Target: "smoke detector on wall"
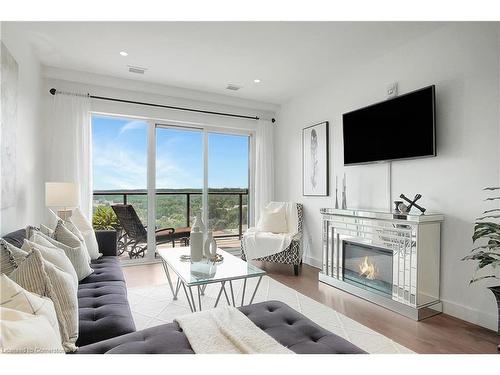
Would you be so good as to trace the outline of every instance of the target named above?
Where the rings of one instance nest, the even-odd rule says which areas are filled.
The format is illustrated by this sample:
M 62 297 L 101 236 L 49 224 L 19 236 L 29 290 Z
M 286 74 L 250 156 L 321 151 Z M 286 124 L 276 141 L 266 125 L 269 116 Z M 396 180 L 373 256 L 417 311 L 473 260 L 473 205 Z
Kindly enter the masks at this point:
M 127 65 L 128 71 L 132 73 L 139 74 L 144 74 L 147 69 L 148 68 L 139 67 L 137 66 Z
M 243 87 L 235 84 L 228 84 L 226 88 L 226 89 L 234 91 L 237 91 Z

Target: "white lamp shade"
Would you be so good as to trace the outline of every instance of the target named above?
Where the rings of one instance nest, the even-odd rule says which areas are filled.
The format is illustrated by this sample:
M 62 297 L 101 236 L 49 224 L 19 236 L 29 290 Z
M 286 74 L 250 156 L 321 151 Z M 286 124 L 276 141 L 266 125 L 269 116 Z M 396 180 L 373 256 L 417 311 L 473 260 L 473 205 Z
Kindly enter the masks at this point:
M 46 182 L 45 187 L 46 188 L 45 195 L 45 201 L 47 207 L 62 207 L 66 208 L 73 207 L 77 207 L 79 199 L 78 185 L 74 183 L 52 182 Z

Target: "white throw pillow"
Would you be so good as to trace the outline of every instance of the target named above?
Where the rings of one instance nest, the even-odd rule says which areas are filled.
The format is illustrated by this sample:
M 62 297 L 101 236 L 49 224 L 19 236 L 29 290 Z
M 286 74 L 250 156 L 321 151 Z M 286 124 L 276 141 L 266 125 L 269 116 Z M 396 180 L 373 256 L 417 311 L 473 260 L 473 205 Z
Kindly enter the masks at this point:
M 264 209 L 261 214 L 260 218 L 257 225 L 257 230 L 262 232 L 283 233 L 288 233 L 288 228 L 286 218 L 285 210 L 281 209 L 274 211 Z
M 81 248 L 84 256 L 90 264 L 91 259 L 84 242 L 82 237 L 75 234 L 76 227 L 71 223 L 64 223 L 61 219 L 54 230 L 54 234 L 53 238 L 59 242 L 64 244 L 73 248 Z
M 77 247 L 73 247 L 69 246 L 50 237 L 46 235 L 32 227 L 28 227 L 27 231 L 29 240 L 35 242 L 35 233 L 36 233 L 45 240 L 51 243 L 53 246 L 63 250 L 66 255 L 69 259 L 77 275 L 78 281 L 80 281 L 94 272 L 90 266 L 88 262 L 88 253 L 79 246 Z
M 44 316 L 50 324 L 59 339 L 59 345 L 61 345 L 60 330 L 54 305 L 51 299 L 47 297 L 42 297 L 26 290 L 17 284 L 4 274 L 0 275 L 0 306 L 4 308 L 8 308 L 34 315 Z
M 80 246 L 84 249 L 87 254 L 87 258 L 89 263 L 91 262 L 91 257 L 87 248 L 83 235 L 79 229 L 70 221 L 66 221 L 61 218 L 53 211 L 49 208 L 49 227 L 44 227 L 42 230 L 43 233 L 48 235 L 54 238 L 58 241 L 72 247 L 76 247 Z M 78 238 L 79 244 L 75 241 L 74 242 L 74 237 Z M 68 232 L 69 232 L 75 236 L 71 236 Z
M 33 235 L 33 242 L 25 239 L 23 245 L 22 250 L 29 252 L 35 248 L 39 250 L 43 258 L 47 261 L 51 263 L 56 266 L 63 271 L 66 272 L 72 276 L 74 283 L 75 290 L 77 291 L 78 287 L 78 277 L 74 268 L 71 262 L 63 250 L 55 246 L 50 242 L 42 237 L 41 233 L 36 233 L 36 231 Z
M 17 265 L 17 261 L 22 261 L 27 254 L 26 252 L 20 249 L 9 243 L 3 239 L 0 239 L 0 272 L 8 275 L 13 272 Z
M 87 248 L 89 254 L 91 259 L 94 260 L 99 258 L 103 255 L 99 251 L 98 245 L 95 233 L 91 223 L 87 219 L 78 207 L 73 212 L 69 220 L 81 233 Z
M 52 354 L 59 353 L 64 353 L 60 339 L 54 331 L 46 317 L 41 315 L 35 315 L 20 311 L 4 307 L 0 307 L 0 330 L 2 334 L 2 338 L 0 342 L 2 353 L 20 354 L 39 353 L 48 353 Z
M 46 235 L 52 237 L 53 237 L 54 233 L 53 229 L 50 228 L 42 224 L 40 224 L 40 231 Z M 54 227 L 55 229 L 55 226 Z
M 50 263 L 44 260 L 39 250 L 33 249 L 11 274 L 10 278 L 15 282 L 25 289 L 33 293 L 50 298 L 54 304 L 55 309 L 59 325 L 62 344 L 65 351 L 70 352 L 76 350 L 76 342 L 78 335 L 78 308 L 77 293 L 73 285 L 73 280 L 71 276 Z

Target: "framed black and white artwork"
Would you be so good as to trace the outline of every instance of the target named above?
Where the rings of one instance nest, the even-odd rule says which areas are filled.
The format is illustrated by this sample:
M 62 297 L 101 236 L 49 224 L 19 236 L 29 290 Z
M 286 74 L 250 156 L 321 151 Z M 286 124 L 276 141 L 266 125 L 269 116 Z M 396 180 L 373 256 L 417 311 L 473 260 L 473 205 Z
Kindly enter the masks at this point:
M 303 183 L 303 196 L 329 196 L 329 123 L 326 121 L 302 129 L 302 143 Z

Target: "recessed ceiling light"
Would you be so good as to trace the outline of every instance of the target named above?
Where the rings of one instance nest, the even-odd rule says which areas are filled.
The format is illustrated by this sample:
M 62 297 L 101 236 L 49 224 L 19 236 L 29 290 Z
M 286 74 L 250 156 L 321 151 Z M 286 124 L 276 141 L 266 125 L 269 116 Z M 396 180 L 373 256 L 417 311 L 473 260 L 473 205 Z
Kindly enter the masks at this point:
M 254 79 L 254 83 L 259 83 L 262 81 L 259 79 Z
M 119 54 L 122 56 L 128 56 L 128 53 L 125 51 L 121 51 Z

